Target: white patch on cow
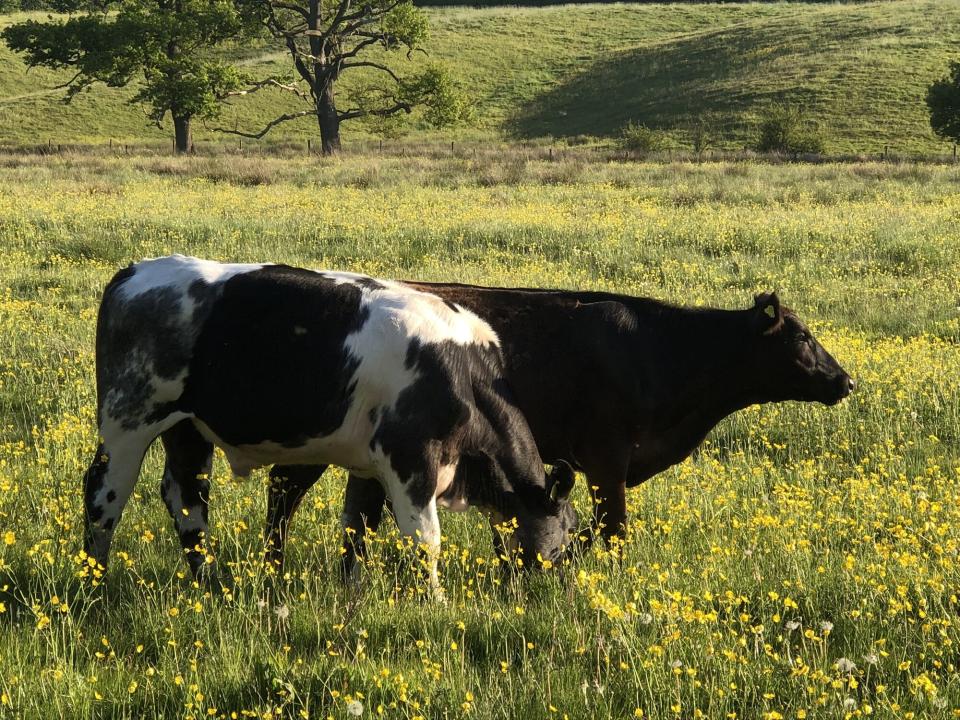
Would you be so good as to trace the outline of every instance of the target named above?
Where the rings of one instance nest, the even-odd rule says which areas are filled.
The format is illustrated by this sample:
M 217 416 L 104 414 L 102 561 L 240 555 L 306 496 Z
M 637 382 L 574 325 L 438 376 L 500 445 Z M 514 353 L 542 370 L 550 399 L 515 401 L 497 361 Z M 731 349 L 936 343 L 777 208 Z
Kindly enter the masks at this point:
M 451 341 L 461 344 L 499 345 L 499 339 L 491 326 L 469 310 L 456 305 L 459 310 L 455 310 L 439 297 L 413 288 L 400 282 L 369 277 L 355 273 L 319 270 L 320 274 L 338 284 L 349 284 L 358 285 L 364 291 L 363 306 L 371 306 L 381 304 L 392 309 L 396 316 L 411 333 L 411 337 L 416 337 L 424 343 Z M 372 287 L 364 281 L 373 280 L 382 287 Z
M 120 291 L 123 298 L 131 298 L 157 288 L 175 288 L 186 298 L 189 286 L 198 279 L 210 284 L 222 282 L 236 275 L 264 268 L 264 264 L 228 264 L 176 254 L 165 257 L 144 259 L 134 265 L 135 274 L 121 284 Z
M 438 505 L 448 510 L 455 512 L 461 512 L 466 511 L 469 507 L 467 499 L 461 496 L 452 496 L 447 494 L 451 487 L 456 473 L 457 466 L 454 463 L 449 465 L 441 466 L 437 475 L 437 487 L 435 493 Z

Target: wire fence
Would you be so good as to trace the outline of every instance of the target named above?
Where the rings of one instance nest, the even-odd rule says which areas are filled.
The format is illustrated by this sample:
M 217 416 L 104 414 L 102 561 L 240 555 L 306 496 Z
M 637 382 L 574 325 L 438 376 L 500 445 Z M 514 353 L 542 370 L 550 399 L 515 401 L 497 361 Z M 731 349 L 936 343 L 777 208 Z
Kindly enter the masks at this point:
M 542 141 L 458 140 L 450 141 L 360 140 L 343 143 L 338 157 L 363 156 L 382 156 L 388 158 L 468 159 L 473 158 L 553 162 L 688 162 L 841 163 L 877 162 L 943 164 L 959 163 L 957 144 L 944 153 L 899 152 L 895 146 L 884 145 L 871 152 L 845 153 L 762 153 L 747 149 L 707 149 L 698 153 L 690 150 L 672 149 L 644 152 L 621 149 L 614 141 L 568 145 Z M 94 143 L 60 142 L 50 139 L 45 142 L 32 144 L 0 144 L 0 153 L 10 156 L 62 155 L 114 156 L 170 156 L 178 154 L 173 143 L 153 141 L 113 141 Z M 241 139 L 234 142 L 220 140 L 196 141 L 185 155 L 206 157 L 237 156 L 289 158 L 298 157 L 323 157 L 317 140 L 258 140 Z

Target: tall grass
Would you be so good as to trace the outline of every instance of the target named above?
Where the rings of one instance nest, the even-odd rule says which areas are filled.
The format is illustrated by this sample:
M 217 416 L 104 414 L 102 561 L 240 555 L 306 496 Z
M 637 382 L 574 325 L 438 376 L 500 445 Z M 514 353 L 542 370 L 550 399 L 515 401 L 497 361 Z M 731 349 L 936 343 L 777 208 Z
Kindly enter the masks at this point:
M 0 164 L 0 603 L 0 715 L 15 717 L 352 717 L 659 717 L 950 717 L 960 706 L 957 677 L 960 426 L 958 169 L 947 166 L 551 163 L 541 160 L 353 158 L 351 162 L 252 158 L 2 158 Z M 389 525 L 377 540 L 361 586 L 344 589 L 335 578 L 342 473 L 332 472 L 311 492 L 294 524 L 286 577 L 269 575 L 259 565 L 264 473 L 236 482 L 218 456 L 211 514 L 220 557 L 238 581 L 231 595 L 219 599 L 191 583 L 157 490 L 163 457 L 153 449 L 118 533 L 111 568 L 99 579 L 79 555 L 81 476 L 94 448 L 93 332 L 98 294 L 115 269 L 134 259 L 168 252 L 350 269 L 387 276 L 517 285 L 604 288 L 693 304 L 747 306 L 754 292 L 776 287 L 859 382 L 857 393 L 837 408 L 792 404 L 752 408 L 723 422 L 694 457 L 629 493 L 632 528 L 622 547 L 593 547 L 569 567 L 517 582 L 500 571 L 480 514 L 443 515 L 446 606 L 432 604 L 416 581 L 397 570 L 397 537 Z M 581 482 L 575 500 L 586 517 L 589 501 Z

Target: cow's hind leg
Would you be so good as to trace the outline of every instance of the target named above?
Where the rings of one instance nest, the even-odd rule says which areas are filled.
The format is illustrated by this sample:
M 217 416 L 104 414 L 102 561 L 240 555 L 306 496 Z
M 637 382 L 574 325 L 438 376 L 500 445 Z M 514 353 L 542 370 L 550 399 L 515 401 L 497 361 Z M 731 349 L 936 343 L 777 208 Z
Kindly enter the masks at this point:
M 101 428 L 101 441 L 94 458 L 84 476 L 85 523 L 84 548 L 87 554 L 103 566 L 106 566 L 114 532 L 137 480 L 145 452 L 162 428 L 153 426 L 126 430 L 117 424 L 108 428 Z
M 346 581 L 355 577 L 358 568 L 356 559 L 366 557 L 365 536 L 367 528 L 376 533 L 382 519 L 386 496 L 383 487 L 378 481 L 361 478 L 351 474 L 348 478 L 341 521 L 343 532 L 343 547 L 341 559 L 342 578 Z
M 278 571 L 282 569 L 284 558 L 285 545 L 292 517 L 308 490 L 315 484 L 326 469 L 327 465 L 276 465 L 270 471 L 267 504 L 267 523 L 265 533 L 265 560 Z
M 161 437 L 166 453 L 166 461 L 161 484 L 161 496 L 171 516 L 188 564 L 196 578 L 215 583 L 218 577 L 209 546 L 208 527 L 208 514 L 213 445 L 200 434 L 191 420 L 183 420 L 164 432 Z

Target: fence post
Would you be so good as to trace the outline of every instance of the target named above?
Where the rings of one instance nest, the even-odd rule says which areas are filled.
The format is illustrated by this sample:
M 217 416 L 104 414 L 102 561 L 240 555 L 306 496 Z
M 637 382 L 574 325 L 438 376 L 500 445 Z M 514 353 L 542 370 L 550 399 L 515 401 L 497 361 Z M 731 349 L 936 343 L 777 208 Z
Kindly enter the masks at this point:
M 450 145 L 451 149 L 451 155 L 455 154 L 454 153 L 454 143 L 452 140 Z
M 954 143 L 953 148 L 953 158 L 956 163 L 957 157 L 957 143 Z
M 883 156 L 884 160 L 886 160 L 888 156 L 888 145 L 885 145 L 884 148 Z
M 239 138 L 239 150 L 242 152 L 243 149 L 242 138 L 243 137 Z
M 311 140 L 309 137 L 307 140 L 307 147 L 308 153 L 311 153 L 312 151 L 312 147 Z

